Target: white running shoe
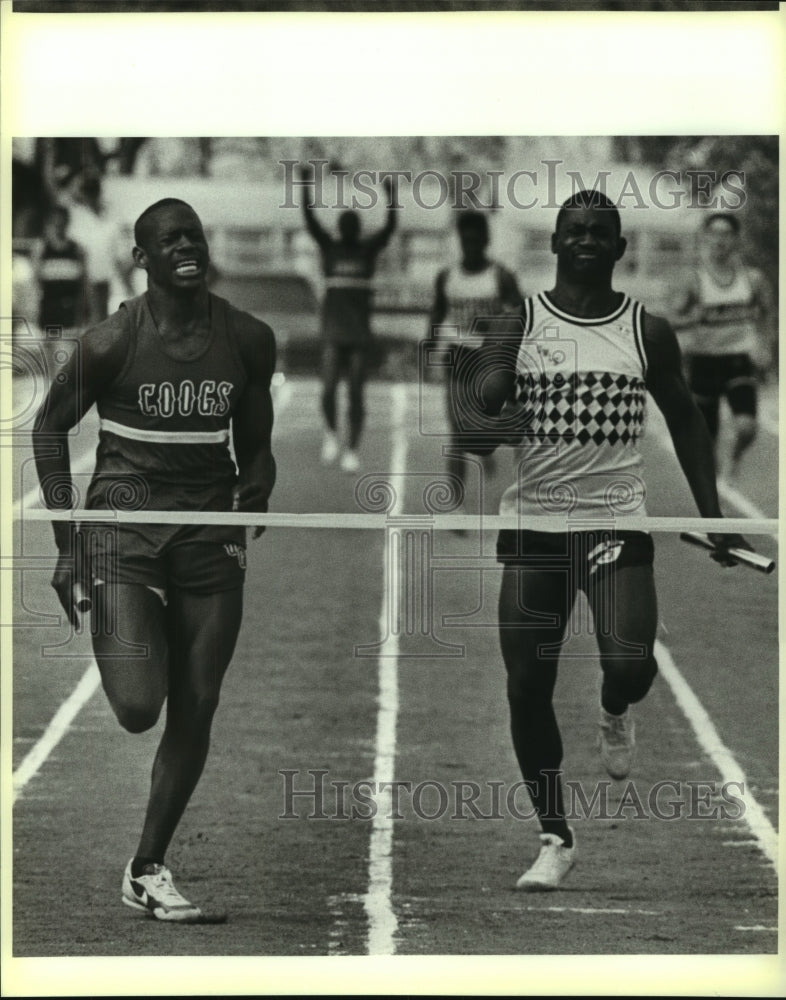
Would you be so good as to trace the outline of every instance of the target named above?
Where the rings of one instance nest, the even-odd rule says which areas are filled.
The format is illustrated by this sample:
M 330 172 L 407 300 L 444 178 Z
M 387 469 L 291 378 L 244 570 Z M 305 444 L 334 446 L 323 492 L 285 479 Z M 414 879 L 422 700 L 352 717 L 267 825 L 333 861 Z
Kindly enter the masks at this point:
M 122 900 L 124 904 L 135 910 L 144 912 L 162 921 L 193 923 L 200 922 L 202 918 L 202 911 L 183 897 L 174 886 L 170 870 L 162 864 L 149 864 L 145 866 L 144 874 L 136 878 L 131 877 L 131 861 L 129 861 L 124 874 L 122 889 Z
M 352 473 L 358 472 L 360 465 L 359 457 L 356 451 L 350 449 L 344 452 L 341 459 L 340 466 L 343 472 Z
M 541 848 L 538 857 L 534 863 L 517 881 L 515 889 L 523 891 L 554 891 L 575 863 L 576 851 L 576 838 L 572 828 L 573 846 L 568 848 L 558 834 L 540 834 Z
M 338 438 L 336 434 L 331 431 L 327 431 L 324 436 L 321 454 L 321 462 L 324 464 L 331 464 L 337 459 L 340 449 Z
M 603 763 L 610 776 L 617 780 L 624 779 L 629 773 L 633 762 L 635 746 L 635 727 L 630 708 L 621 715 L 614 715 L 601 708 L 601 716 L 599 727 L 598 745 Z

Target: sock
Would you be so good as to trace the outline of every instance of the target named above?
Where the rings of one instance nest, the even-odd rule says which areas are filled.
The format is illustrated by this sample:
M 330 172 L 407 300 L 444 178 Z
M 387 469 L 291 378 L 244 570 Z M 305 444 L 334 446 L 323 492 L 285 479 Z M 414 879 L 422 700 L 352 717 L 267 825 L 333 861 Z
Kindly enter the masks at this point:
M 163 864 L 163 858 L 152 858 L 135 856 L 131 863 L 131 878 L 138 878 L 144 874 L 145 867 L 149 864 Z
M 541 826 L 543 833 L 558 835 L 563 841 L 565 846 L 570 849 L 573 845 L 573 837 L 565 819 L 554 820 L 542 819 Z

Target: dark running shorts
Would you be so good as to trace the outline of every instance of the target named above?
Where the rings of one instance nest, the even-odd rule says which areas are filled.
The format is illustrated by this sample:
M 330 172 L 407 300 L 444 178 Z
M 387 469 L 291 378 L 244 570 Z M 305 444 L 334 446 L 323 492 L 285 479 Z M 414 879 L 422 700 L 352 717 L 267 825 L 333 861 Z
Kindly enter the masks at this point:
M 650 535 L 641 531 L 603 529 L 565 533 L 504 529 L 497 536 L 497 560 L 507 567 L 538 570 L 561 570 L 573 573 L 579 586 L 585 589 L 619 569 L 630 567 L 653 566 L 654 546 Z
M 107 584 L 140 584 L 166 593 L 172 588 L 203 595 L 242 588 L 244 582 L 246 565 L 245 529 L 192 525 L 178 527 L 164 534 L 156 531 L 145 532 L 144 526 L 83 524 L 80 528 L 92 577 Z
M 725 396 L 733 413 L 756 416 L 757 408 L 756 376 L 750 355 L 744 353 L 729 355 L 693 355 L 690 360 L 689 371 L 689 383 L 691 390 L 700 403 L 708 403 Z

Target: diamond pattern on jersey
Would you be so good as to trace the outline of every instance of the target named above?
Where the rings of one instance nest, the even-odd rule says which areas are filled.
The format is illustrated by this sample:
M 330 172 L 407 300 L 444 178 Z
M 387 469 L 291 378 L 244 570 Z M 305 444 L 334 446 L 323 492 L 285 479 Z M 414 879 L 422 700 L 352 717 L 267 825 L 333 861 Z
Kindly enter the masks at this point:
M 643 430 L 646 396 L 645 384 L 642 379 L 634 376 L 604 372 L 576 372 L 566 377 L 558 373 L 536 375 L 520 372 L 517 381 L 516 397 L 518 402 L 526 403 L 529 417 L 524 436 L 540 443 L 553 443 L 577 440 L 582 445 L 626 445 L 638 440 Z

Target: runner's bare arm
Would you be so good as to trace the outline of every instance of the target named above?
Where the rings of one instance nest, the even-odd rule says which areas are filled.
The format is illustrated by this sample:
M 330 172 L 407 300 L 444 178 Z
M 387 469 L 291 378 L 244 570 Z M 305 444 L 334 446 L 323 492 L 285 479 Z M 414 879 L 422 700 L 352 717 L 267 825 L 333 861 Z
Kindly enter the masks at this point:
M 647 365 L 646 386 L 665 418 L 678 460 L 688 483 L 700 514 L 704 517 L 721 517 L 716 482 L 716 473 L 711 439 L 703 417 L 696 404 L 683 376 L 680 351 L 674 331 L 668 322 L 662 318 L 645 314 L 643 334 Z M 751 548 L 739 534 L 710 534 L 711 539 L 721 548 L 736 547 Z
M 371 236 L 370 243 L 375 253 L 379 252 L 386 246 L 397 227 L 399 214 L 400 211 L 396 203 L 393 190 L 392 182 L 389 177 L 384 179 L 384 184 L 388 197 L 388 209 L 386 222 L 383 228 Z
M 314 210 L 309 202 L 309 195 L 306 188 L 302 188 L 302 200 L 301 204 L 306 227 L 309 233 L 321 249 L 327 249 L 333 241 L 332 237 L 321 225 L 317 220 Z M 302 169 L 301 171 L 301 180 L 305 179 Z
M 512 272 L 501 266 L 499 276 L 499 293 L 505 312 L 515 311 L 517 312 L 521 309 L 523 298 L 515 276 Z
M 123 366 L 128 346 L 128 334 L 120 322 L 112 318 L 83 334 L 69 360 L 53 381 L 48 393 L 37 414 L 32 435 L 33 450 L 44 502 L 49 509 L 71 509 L 80 499 L 74 489 L 71 472 L 68 434 L 95 402 L 103 387 L 111 383 Z M 77 580 L 73 559 L 74 547 L 74 527 L 69 521 L 52 522 L 59 556 L 52 583 L 60 601 L 72 623 L 76 624 L 73 606 L 73 588 Z
M 241 353 L 248 375 L 247 383 L 233 415 L 233 441 L 238 468 L 237 507 L 240 511 L 267 512 L 268 501 L 276 481 L 276 464 L 272 452 L 271 440 L 274 417 L 270 384 L 276 361 L 276 349 L 273 331 L 266 324 L 253 320 L 239 332 Z M 257 527 L 254 534 L 255 538 L 262 534 L 264 527 Z
M 443 269 L 438 274 L 435 281 L 434 291 L 434 295 L 429 312 L 428 328 L 427 339 L 434 339 L 434 333 L 433 328 L 443 323 L 447 313 L 447 300 L 445 292 L 445 288 L 447 279 L 447 269 Z
M 763 272 L 757 269 L 751 269 L 750 275 L 754 298 L 759 311 L 757 326 L 758 340 L 758 348 L 757 355 L 754 360 L 758 368 L 763 372 L 768 372 L 772 365 L 773 357 L 777 347 L 778 339 L 777 311 L 771 286 Z
M 695 327 L 698 320 L 700 302 L 696 275 L 692 274 L 677 292 L 669 316 L 669 320 L 676 331 L 680 332 Z
M 44 501 L 49 509 L 68 509 L 72 506 L 73 486 L 71 475 L 68 432 L 77 425 L 96 400 L 102 388 L 110 383 L 120 371 L 125 359 L 128 343 L 128 334 L 120 323 L 112 319 L 89 330 L 81 337 L 69 360 L 53 380 L 48 393 L 37 413 L 32 436 L 33 449 Z M 58 544 L 67 537 L 67 524 L 55 521 L 54 528 Z
M 506 268 L 499 267 L 499 297 L 502 303 L 502 316 L 489 323 L 483 341 L 484 362 L 480 369 L 481 378 L 475 390 L 484 415 L 497 417 L 504 406 L 512 404 L 517 358 L 524 331 L 523 298 L 514 274 Z

